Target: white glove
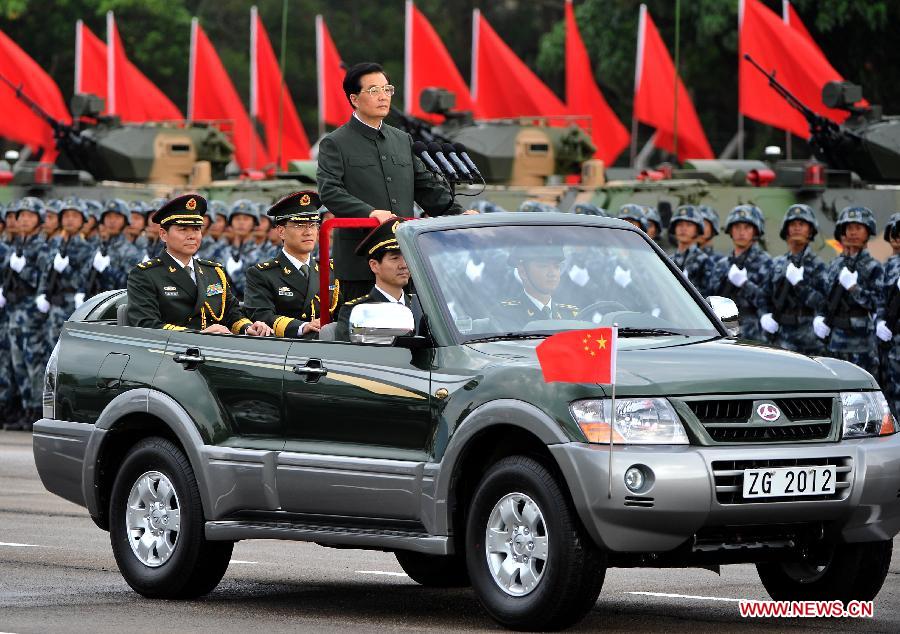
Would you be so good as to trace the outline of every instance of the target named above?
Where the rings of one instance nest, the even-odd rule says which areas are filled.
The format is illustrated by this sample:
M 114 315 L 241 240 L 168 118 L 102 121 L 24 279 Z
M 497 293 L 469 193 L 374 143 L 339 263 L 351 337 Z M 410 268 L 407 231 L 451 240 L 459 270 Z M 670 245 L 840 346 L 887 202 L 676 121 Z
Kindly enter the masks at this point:
M 587 269 L 581 267 L 575 264 L 574 264 L 569 268 L 568 274 L 573 283 L 583 288 L 589 281 L 590 277 Z
M 748 276 L 745 268 L 738 268 L 736 264 L 732 264 L 728 272 L 728 279 L 733 285 L 739 288 L 743 286 L 747 282 Z
M 886 321 L 882 320 L 879 320 L 876 325 L 876 334 L 878 338 L 885 342 L 891 341 L 893 337 L 893 333 L 886 325 Z
M 857 285 L 858 277 L 858 271 L 851 272 L 847 267 L 843 267 L 840 272 L 838 280 L 843 287 L 847 290 L 849 290 Z
M 75 306 L 76 308 L 80 307 L 84 302 L 85 300 L 85 293 L 81 292 L 74 294 L 74 298 Z
M 661 309 L 658 307 L 656 307 L 651 310 L 651 315 L 656 318 L 658 318 L 661 313 Z
M 473 283 L 481 279 L 486 262 L 476 265 L 472 259 L 469 259 L 466 264 L 465 274 Z
M 35 300 L 35 304 L 40 312 L 45 314 L 49 312 L 50 307 L 50 303 L 47 299 L 45 294 L 39 294 Z
M 2 287 L 0 287 L 0 308 L 4 308 L 6 304 L 6 299 L 4 295 L 4 292 Z
M 825 322 L 825 316 L 816 316 L 813 321 L 813 329 L 817 337 L 821 339 L 825 339 L 831 333 L 831 329 Z
M 98 273 L 102 273 L 109 267 L 111 260 L 108 255 L 104 255 L 98 250 L 95 254 L 92 265 L 94 269 L 96 269 Z
M 792 286 L 796 286 L 804 277 L 804 267 L 797 267 L 791 262 L 789 262 L 786 269 L 785 276 L 788 281 Z
M 614 274 L 614 280 L 620 287 L 625 288 L 630 284 L 632 280 L 631 275 L 629 270 L 624 269 L 617 265 Z
M 9 264 L 11 269 L 17 273 L 20 273 L 26 264 L 26 258 L 15 253 L 10 256 Z
M 780 327 L 779 323 L 773 318 L 772 313 L 764 313 L 760 318 L 760 325 L 767 333 L 772 334 L 776 333 Z
M 234 276 L 235 272 L 239 271 L 243 266 L 241 260 L 234 260 L 230 255 L 226 263 L 226 268 L 230 276 Z
M 62 273 L 68 267 L 69 263 L 69 257 L 67 256 L 63 257 L 58 251 L 55 255 L 53 263 L 53 267 L 58 273 Z

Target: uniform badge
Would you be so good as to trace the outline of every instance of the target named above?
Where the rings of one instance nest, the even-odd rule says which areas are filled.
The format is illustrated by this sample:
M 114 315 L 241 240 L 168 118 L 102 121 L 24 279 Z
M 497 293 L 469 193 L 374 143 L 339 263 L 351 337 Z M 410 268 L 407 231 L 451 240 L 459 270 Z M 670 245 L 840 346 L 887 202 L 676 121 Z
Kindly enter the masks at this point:
M 288 275 L 291 273 L 291 269 L 285 266 L 283 270 L 284 274 Z
M 175 286 L 165 286 L 164 289 L 164 291 L 175 291 L 177 290 Z
M 187 201 L 185 206 L 187 210 L 192 211 L 196 209 L 197 205 L 196 199 L 195 198 L 191 198 Z
M 311 200 L 308 194 L 304 194 L 300 199 L 299 204 L 302 206 L 306 206 L 310 204 L 310 200 Z
M 225 291 L 224 290 L 221 283 L 216 283 L 207 285 L 206 294 L 207 296 L 211 296 L 221 294 Z
M 286 286 L 285 286 L 278 288 L 278 292 L 279 296 L 292 297 L 294 295 L 290 288 Z
M 177 269 L 175 267 L 171 266 L 169 266 L 169 272 L 172 273 L 176 273 Z

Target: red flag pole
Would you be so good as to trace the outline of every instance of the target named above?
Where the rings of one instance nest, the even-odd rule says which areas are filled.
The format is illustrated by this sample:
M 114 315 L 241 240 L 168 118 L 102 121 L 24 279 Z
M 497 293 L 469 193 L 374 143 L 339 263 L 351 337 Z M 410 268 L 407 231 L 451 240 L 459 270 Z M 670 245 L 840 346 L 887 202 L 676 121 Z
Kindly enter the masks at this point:
M 612 364 L 611 381 L 611 404 L 609 438 L 608 479 L 608 499 L 612 498 L 613 459 L 614 435 L 614 428 L 616 417 L 616 381 L 617 365 L 616 361 L 617 351 L 618 324 L 614 323 L 612 329 L 612 340 L 610 343 L 612 347 L 611 364 Z
M 380 224 L 376 218 L 330 218 L 321 224 L 319 239 L 319 262 L 324 264 L 319 267 L 320 285 L 320 298 L 325 297 L 325 300 L 320 300 L 320 323 L 322 327 L 332 321 L 330 311 L 330 298 L 328 294 L 331 268 L 328 264 L 330 252 L 330 238 L 332 230 L 336 228 L 374 228 Z

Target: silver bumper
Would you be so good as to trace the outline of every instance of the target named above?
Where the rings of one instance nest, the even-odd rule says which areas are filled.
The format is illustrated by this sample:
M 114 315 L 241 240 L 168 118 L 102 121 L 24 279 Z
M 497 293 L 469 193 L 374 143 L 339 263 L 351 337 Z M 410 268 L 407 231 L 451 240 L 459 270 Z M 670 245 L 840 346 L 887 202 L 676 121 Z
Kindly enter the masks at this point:
M 550 446 L 568 484 L 578 513 L 594 540 L 609 550 L 619 552 L 661 552 L 675 548 L 704 527 L 817 522 L 831 522 L 847 542 L 858 542 L 890 539 L 900 531 L 900 433 L 889 437 L 842 441 L 838 443 L 767 446 L 678 447 L 666 446 L 615 446 L 613 453 L 612 499 L 608 498 L 608 455 L 606 446 L 571 443 Z M 852 465 L 848 486 L 837 499 L 721 504 L 717 499 L 712 462 L 786 459 L 811 460 L 850 458 Z M 623 476 L 627 468 L 635 464 L 646 465 L 656 476 L 651 489 L 640 495 L 653 501 L 642 500 L 638 507 L 625 496 L 633 495 L 625 488 Z

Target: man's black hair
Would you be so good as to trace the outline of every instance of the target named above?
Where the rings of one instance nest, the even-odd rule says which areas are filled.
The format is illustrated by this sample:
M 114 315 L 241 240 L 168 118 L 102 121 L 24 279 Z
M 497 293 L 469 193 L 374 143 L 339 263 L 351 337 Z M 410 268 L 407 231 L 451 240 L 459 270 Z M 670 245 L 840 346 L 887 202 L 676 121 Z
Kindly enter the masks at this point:
M 361 78 L 365 75 L 372 73 L 380 73 L 384 75 L 388 82 L 390 82 L 389 78 L 381 65 L 373 62 L 362 62 L 355 65 L 348 69 L 342 84 L 344 92 L 352 108 L 353 106 L 349 96 L 360 93 L 362 89 L 361 82 Z

